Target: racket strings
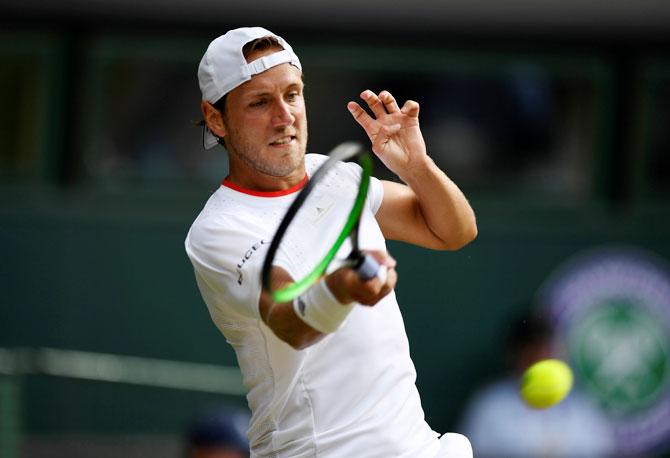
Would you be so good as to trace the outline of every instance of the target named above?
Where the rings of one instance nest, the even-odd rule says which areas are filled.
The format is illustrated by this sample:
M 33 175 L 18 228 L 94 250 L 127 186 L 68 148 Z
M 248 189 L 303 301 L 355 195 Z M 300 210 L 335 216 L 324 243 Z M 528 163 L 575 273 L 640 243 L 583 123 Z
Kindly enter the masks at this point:
M 296 214 L 292 223 L 288 228 L 279 245 L 275 259 L 275 264 L 285 268 L 293 278 L 301 278 L 311 272 L 320 260 L 324 258 L 337 239 L 356 198 L 356 189 L 351 189 L 345 185 L 341 175 L 337 170 L 331 170 L 319 180 Z M 345 240 L 338 252 L 335 260 L 327 272 L 331 271 L 343 265 L 352 245 L 349 240 Z
M 302 189 L 288 209 L 276 231 L 267 253 L 262 270 L 262 280 L 265 287 L 271 290 L 273 299 L 280 302 L 285 302 L 294 298 L 303 292 L 322 275 L 332 270 L 336 258 L 345 259 L 351 250 L 351 244 L 348 238 L 364 210 L 372 164 L 371 159 L 358 143 L 345 142 L 334 149 L 327 160 L 318 164 L 308 183 Z M 272 276 L 275 271 L 274 266 L 290 266 L 288 274 L 293 278 L 293 283 L 274 290 Z M 361 168 L 341 162 L 357 157 Z

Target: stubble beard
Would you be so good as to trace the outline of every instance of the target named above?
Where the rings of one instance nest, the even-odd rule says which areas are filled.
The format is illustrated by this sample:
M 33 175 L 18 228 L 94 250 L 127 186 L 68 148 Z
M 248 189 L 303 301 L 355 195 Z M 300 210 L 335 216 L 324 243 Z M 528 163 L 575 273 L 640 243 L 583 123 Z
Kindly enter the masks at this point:
M 282 157 L 270 156 L 272 157 L 264 157 L 263 153 L 256 145 L 252 145 L 250 141 L 238 134 L 235 130 L 231 130 L 226 143 L 226 147 L 229 153 L 245 163 L 249 168 L 267 175 L 275 177 L 286 177 L 296 170 L 303 162 L 306 150 L 307 133 L 306 129 L 299 131 L 298 144 L 294 146 L 298 151 L 291 151 L 291 153 Z

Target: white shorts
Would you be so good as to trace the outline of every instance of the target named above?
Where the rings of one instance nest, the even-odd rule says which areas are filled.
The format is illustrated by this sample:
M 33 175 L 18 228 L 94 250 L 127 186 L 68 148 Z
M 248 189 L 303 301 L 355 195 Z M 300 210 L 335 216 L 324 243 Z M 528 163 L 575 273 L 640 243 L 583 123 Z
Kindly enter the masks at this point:
M 438 454 L 435 458 L 473 458 L 473 451 L 469 440 L 463 435 L 455 433 L 445 433 L 439 439 L 441 446 L 440 452 Z

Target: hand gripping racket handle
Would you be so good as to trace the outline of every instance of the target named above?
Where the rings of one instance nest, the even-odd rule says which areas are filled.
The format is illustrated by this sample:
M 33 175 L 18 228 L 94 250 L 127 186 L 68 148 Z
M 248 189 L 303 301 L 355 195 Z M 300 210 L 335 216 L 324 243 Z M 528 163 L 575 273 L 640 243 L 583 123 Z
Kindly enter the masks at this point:
M 355 269 L 361 280 L 366 281 L 378 277 L 382 284 L 386 282 L 387 274 L 387 267 L 381 264 L 370 255 L 363 255 Z

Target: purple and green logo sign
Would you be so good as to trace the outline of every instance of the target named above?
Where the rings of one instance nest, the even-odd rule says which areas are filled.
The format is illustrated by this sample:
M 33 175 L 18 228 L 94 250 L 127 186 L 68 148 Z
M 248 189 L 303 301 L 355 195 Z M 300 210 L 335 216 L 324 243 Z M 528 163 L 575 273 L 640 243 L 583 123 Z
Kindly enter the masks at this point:
M 602 247 L 579 254 L 558 269 L 540 290 L 540 300 L 548 307 L 556 325 L 559 344 L 565 351 L 578 380 L 600 403 L 612 421 L 618 448 L 624 455 L 636 455 L 661 447 L 670 441 L 670 271 L 664 260 L 649 252 L 627 247 Z

